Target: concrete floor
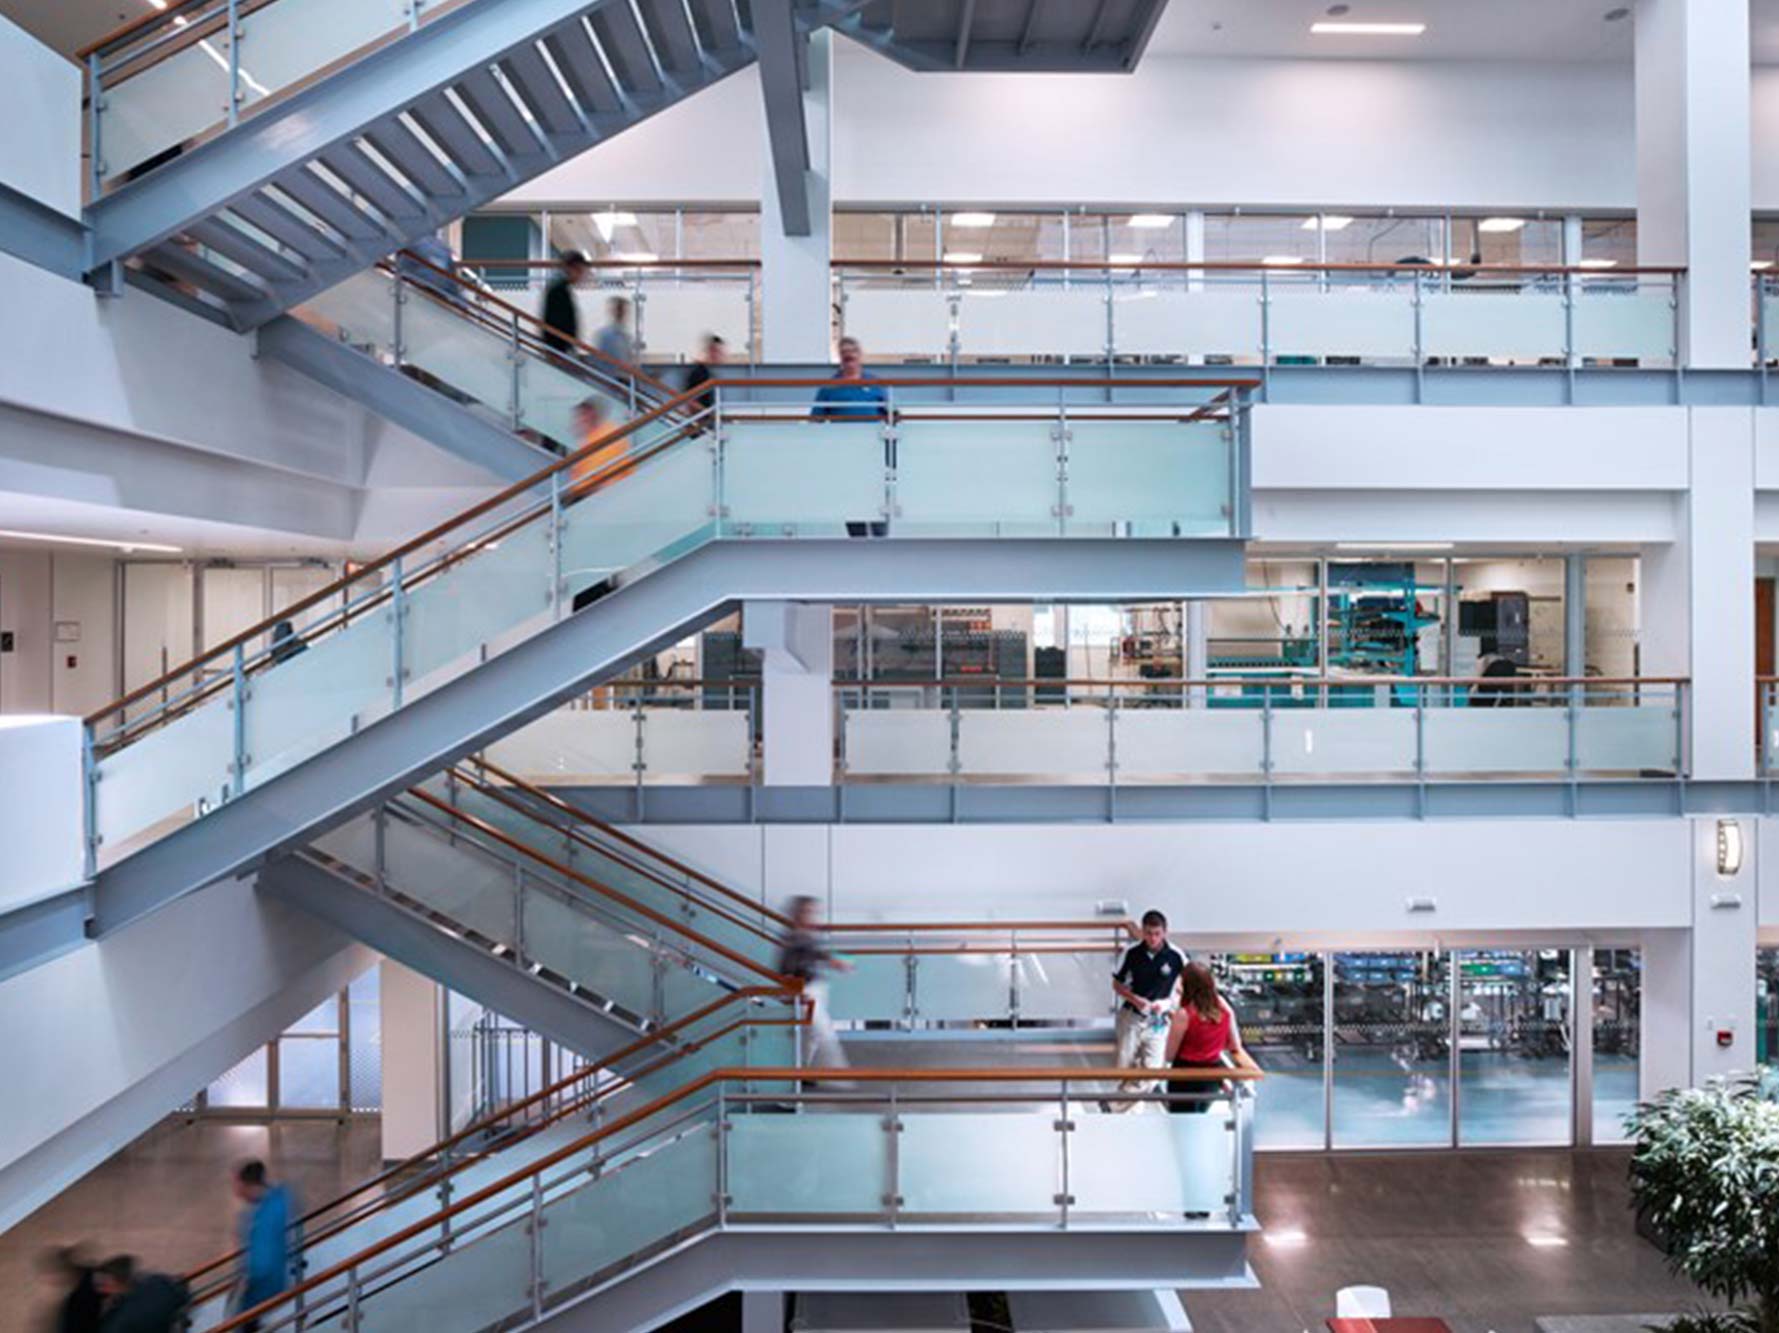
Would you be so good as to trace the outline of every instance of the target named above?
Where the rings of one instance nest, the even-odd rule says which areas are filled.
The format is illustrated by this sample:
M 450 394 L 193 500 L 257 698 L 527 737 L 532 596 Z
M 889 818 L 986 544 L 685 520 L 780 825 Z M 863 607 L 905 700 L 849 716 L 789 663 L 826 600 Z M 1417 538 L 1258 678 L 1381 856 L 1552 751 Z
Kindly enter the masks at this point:
M 1186 1294 L 1187 1307 L 1200 1333 L 1318 1333 L 1340 1286 L 1371 1282 L 1390 1289 L 1398 1313 L 1442 1315 L 1458 1333 L 1533 1333 L 1538 1315 L 1676 1312 L 1698 1303 L 1690 1287 L 1667 1276 L 1657 1254 L 1634 1235 L 1627 1203 L 1624 1150 L 1503 1150 L 1388 1154 L 1264 1154 L 1256 1161 L 1257 1210 L 1266 1232 L 1251 1247 L 1258 1291 Z M 0 1239 L 0 1332 L 40 1329 L 52 1297 L 33 1272 L 36 1258 L 48 1245 L 85 1238 L 103 1252 L 130 1251 L 152 1267 L 183 1272 L 231 1247 L 234 1206 L 227 1185 L 231 1165 L 258 1154 L 314 1202 L 373 1172 L 379 1145 L 375 1120 L 360 1120 L 343 1127 L 324 1121 L 267 1126 L 169 1122 L 114 1158 Z

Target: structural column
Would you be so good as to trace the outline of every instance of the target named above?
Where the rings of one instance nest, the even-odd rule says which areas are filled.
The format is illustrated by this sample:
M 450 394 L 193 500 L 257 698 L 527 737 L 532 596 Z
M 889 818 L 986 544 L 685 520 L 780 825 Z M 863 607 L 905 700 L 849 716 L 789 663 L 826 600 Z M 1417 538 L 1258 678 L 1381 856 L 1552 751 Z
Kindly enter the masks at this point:
M 1751 234 L 1751 128 L 1750 9 L 1745 0 L 1638 0 L 1635 16 L 1635 90 L 1637 150 L 1638 260 L 1646 266 L 1684 266 L 1688 271 L 1680 287 L 1680 351 L 1683 364 L 1697 368 L 1746 368 L 1750 363 L 1749 301 Z
M 808 235 L 787 235 L 785 212 L 775 176 L 775 152 L 786 151 L 786 145 L 775 145 L 768 127 L 761 195 L 761 283 L 764 306 L 764 356 L 774 362 L 813 363 L 831 359 L 832 286 L 831 275 L 831 125 L 832 37 L 825 29 L 807 39 L 807 83 L 802 95 L 809 165 L 803 177 L 807 193 Z
M 442 1053 L 444 989 L 426 977 L 387 959 L 379 963 L 382 1083 L 382 1156 L 385 1161 L 398 1161 L 427 1148 L 445 1136 Z
M 763 654 L 762 712 L 763 784 L 770 786 L 829 786 L 833 779 L 834 754 L 833 655 L 832 613 L 829 605 L 770 601 L 746 603 L 743 614 L 744 645 Z

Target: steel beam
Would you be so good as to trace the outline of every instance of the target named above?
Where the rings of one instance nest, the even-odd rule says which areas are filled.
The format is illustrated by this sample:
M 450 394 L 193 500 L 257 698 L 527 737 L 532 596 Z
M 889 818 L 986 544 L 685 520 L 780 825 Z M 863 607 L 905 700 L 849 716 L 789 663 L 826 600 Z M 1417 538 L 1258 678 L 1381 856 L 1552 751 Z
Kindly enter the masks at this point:
M 86 229 L 81 222 L 0 181 L 0 250 L 65 278 L 80 280 L 94 265 L 89 262 Z
M 80 886 L 0 915 L 0 980 L 34 967 L 84 942 L 89 912 L 89 895 L 86 887 Z
M 785 235 L 808 237 L 813 229 L 808 178 L 811 162 L 797 47 L 808 39 L 795 22 L 791 0 L 753 0 L 754 33 L 775 181 Z
M 553 461 L 548 453 L 469 411 L 446 396 L 289 316 L 282 316 L 259 328 L 257 335 L 260 355 L 283 363 L 384 418 L 506 482 L 518 481 Z

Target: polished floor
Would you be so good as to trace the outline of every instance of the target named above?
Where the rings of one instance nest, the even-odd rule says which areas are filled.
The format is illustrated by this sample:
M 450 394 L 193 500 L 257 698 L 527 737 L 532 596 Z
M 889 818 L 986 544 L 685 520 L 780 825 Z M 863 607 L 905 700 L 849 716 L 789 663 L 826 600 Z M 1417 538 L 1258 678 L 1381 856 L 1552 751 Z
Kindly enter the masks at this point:
M 1257 1211 L 1265 1231 L 1251 1249 L 1259 1290 L 1188 1294 L 1187 1307 L 1200 1333 L 1318 1333 L 1341 1285 L 1373 1283 L 1390 1289 L 1398 1313 L 1444 1316 L 1457 1333 L 1534 1333 L 1539 1316 L 1605 1313 L 1640 1314 L 1683 1310 L 1697 1302 L 1689 1286 L 1667 1276 L 1656 1253 L 1631 1229 L 1623 1150 L 1503 1150 L 1377 1154 L 1263 1154 L 1256 1163 Z M 247 1156 L 261 1155 L 309 1201 L 329 1196 L 374 1170 L 378 1147 L 376 1121 L 287 1123 L 275 1126 L 174 1121 L 144 1137 L 0 1239 L 0 1331 L 41 1329 L 51 1295 L 34 1273 L 35 1260 L 48 1245 L 85 1239 L 104 1252 L 130 1251 L 152 1267 L 184 1272 L 231 1245 L 234 1209 L 228 1182 L 230 1166 Z
M 55 1296 L 37 1273 L 38 1258 L 51 1246 L 83 1241 L 99 1256 L 130 1252 L 149 1268 L 182 1274 L 233 1248 L 236 1207 L 231 1188 L 231 1172 L 240 1161 L 256 1157 L 266 1161 L 275 1178 L 291 1182 L 300 1198 L 313 1203 L 332 1198 L 380 1168 L 380 1131 L 376 1118 L 361 1118 L 342 1124 L 329 1120 L 286 1120 L 275 1125 L 169 1120 L 129 1146 L 0 1238 L 0 1333 L 42 1330 Z

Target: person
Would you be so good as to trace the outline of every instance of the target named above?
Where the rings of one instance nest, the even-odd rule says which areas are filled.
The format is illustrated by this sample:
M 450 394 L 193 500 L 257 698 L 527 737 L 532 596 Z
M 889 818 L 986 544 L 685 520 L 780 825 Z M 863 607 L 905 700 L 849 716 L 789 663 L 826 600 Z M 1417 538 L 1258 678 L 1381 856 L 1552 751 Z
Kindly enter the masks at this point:
M 629 328 L 631 306 L 627 297 L 613 296 L 607 301 L 607 323 L 596 332 L 594 347 L 604 356 L 627 366 L 635 362 L 635 347 Z
M 104 1333 L 169 1333 L 180 1325 L 189 1297 L 184 1284 L 167 1275 L 140 1272 L 133 1256 L 121 1255 L 105 1261 L 94 1273 L 95 1290 L 105 1303 L 103 1316 L 97 1326 Z
M 709 384 L 715 377 L 716 369 L 726 362 L 726 342 L 719 334 L 709 333 L 704 338 L 701 356 L 693 362 L 686 375 L 684 389 L 688 392 Z M 695 400 L 695 411 L 704 412 L 714 410 L 716 396 L 715 389 L 710 388 Z
M 883 420 L 887 415 L 887 399 L 882 387 L 872 382 L 874 377 L 864 370 L 862 345 L 856 337 L 844 336 L 838 343 L 838 365 L 831 382 L 818 390 L 810 418 L 818 420 Z
M 1165 1067 L 1169 1022 L 1186 959 L 1167 942 L 1168 919 L 1160 910 L 1150 909 L 1141 918 L 1142 938 L 1124 954 L 1111 982 L 1119 1003 L 1116 1019 L 1117 1065 L 1120 1069 Z M 1120 1084 L 1120 1091 L 1133 1094 L 1153 1091 L 1154 1082 L 1130 1080 Z M 1111 1111 L 1131 1112 L 1143 1103 L 1124 1100 L 1108 1104 Z
M 291 621 L 286 618 L 277 622 L 273 628 L 269 656 L 273 665 L 281 664 L 306 651 L 308 646 L 305 641 L 298 637 Z
M 628 453 L 628 439 L 605 444 L 622 429 L 606 400 L 597 396 L 590 396 L 576 405 L 574 412 L 577 438 L 576 451 L 590 450 L 569 467 L 570 495 L 587 494 L 614 478 L 609 474 L 601 481 L 594 481 Z
M 457 268 L 457 257 L 441 233 L 436 231 L 411 243 L 397 256 L 397 275 L 450 300 L 461 302 L 464 298 L 464 289 L 454 278 Z
M 572 352 L 579 336 L 579 314 L 573 290 L 586 277 L 590 265 L 585 254 L 579 251 L 570 251 L 561 256 L 559 276 L 546 289 L 542 310 L 543 340 L 548 348 L 560 353 Z
M 810 1005 L 808 1030 L 811 1037 L 808 1064 L 824 1068 L 845 1068 L 849 1064 L 833 1025 L 825 974 L 831 970 L 851 971 L 851 964 L 837 957 L 822 944 L 818 935 L 817 902 L 813 896 L 801 895 L 790 900 L 786 914 L 793 924 L 786 933 L 776 969 L 781 975 L 801 980 L 803 993 Z
M 269 1180 L 264 1162 L 251 1159 L 240 1166 L 235 1176 L 235 1193 L 244 1205 L 239 1220 L 239 1245 L 242 1252 L 242 1270 L 231 1312 L 242 1313 L 285 1291 L 290 1284 L 292 1266 L 289 1234 L 293 1211 L 289 1189 Z
M 41 1266 L 46 1277 L 57 1284 L 64 1292 L 51 1327 L 58 1333 L 97 1333 L 101 1323 L 103 1300 L 97 1285 L 97 1270 L 79 1246 L 61 1246 L 48 1251 L 43 1257 Z
M 1213 972 L 1203 963 L 1189 963 L 1181 972 L 1181 1002 L 1172 1017 L 1167 1030 L 1166 1063 L 1176 1069 L 1223 1068 L 1232 1060 L 1239 1068 L 1258 1068 L 1243 1046 L 1233 1009 L 1219 992 Z M 1174 1086 L 1168 1109 L 1175 1113 L 1202 1113 L 1213 1098 L 1208 1084 L 1181 1083 Z

